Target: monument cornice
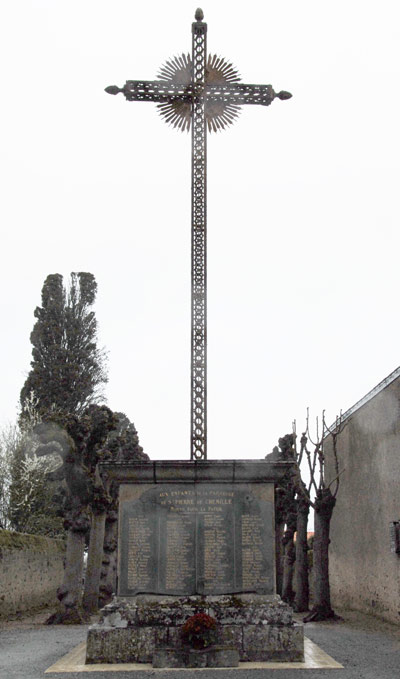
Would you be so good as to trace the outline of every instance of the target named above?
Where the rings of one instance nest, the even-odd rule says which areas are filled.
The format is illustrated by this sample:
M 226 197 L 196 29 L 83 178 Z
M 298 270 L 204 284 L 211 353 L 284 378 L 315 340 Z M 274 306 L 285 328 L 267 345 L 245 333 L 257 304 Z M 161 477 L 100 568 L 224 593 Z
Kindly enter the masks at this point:
M 216 460 L 182 461 L 178 460 L 143 462 L 118 462 L 112 461 L 100 463 L 100 471 L 110 479 L 120 484 L 140 483 L 153 484 L 170 483 L 178 484 L 187 483 L 266 483 L 270 482 L 275 483 L 282 479 L 295 466 L 295 462 L 289 461 L 243 460 Z

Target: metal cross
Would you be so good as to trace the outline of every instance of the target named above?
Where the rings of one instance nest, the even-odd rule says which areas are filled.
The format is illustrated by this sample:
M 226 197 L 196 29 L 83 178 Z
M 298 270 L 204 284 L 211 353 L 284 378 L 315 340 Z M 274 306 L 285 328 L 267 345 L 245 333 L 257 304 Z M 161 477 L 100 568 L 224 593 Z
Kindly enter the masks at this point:
M 128 101 L 149 101 L 157 103 L 161 114 L 167 122 L 181 130 L 192 130 L 192 235 L 191 258 L 192 266 L 191 337 L 191 460 L 207 460 L 207 268 L 206 264 L 207 244 L 206 213 L 206 151 L 207 131 L 217 131 L 234 122 L 242 104 L 269 106 L 275 97 L 282 100 L 291 98 L 291 93 L 282 91 L 276 94 L 271 85 L 249 85 L 241 83 L 237 71 L 223 59 L 216 56 L 207 55 L 206 42 L 207 24 L 203 22 L 204 15 L 202 9 L 197 9 L 192 27 L 192 56 L 183 54 L 167 62 L 161 69 L 158 80 L 150 81 L 127 80 L 123 88 L 108 86 L 105 91 L 112 95 L 122 92 Z

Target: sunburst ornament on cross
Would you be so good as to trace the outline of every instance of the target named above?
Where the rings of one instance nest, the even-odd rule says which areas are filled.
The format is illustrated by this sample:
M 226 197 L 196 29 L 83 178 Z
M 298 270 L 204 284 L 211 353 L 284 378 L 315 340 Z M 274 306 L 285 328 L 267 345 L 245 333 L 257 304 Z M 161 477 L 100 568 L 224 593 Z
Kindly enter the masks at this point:
M 226 125 L 232 124 L 239 114 L 241 108 L 233 103 L 206 99 L 205 106 L 205 117 L 209 132 L 215 132 L 224 129 Z M 183 54 L 168 61 L 160 70 L 159 77 L 161 81 L 187 87 L 192 84 L 192 60 L 189 54 Z M 191 100 L 175 99 L 168 102 L 158 104 L 159 112 L 166 122 L 183 131 L 190 130 L 192 115 Z M 207 59 L 205 78 L 205 85 L 235 83 L 240 81 L 239 75 L 232 65 L 216 55 L 209 55 Z
M 192 266 L 191 329 L 191 430 L 190 453 L 191 460 L 207 460 L 207 236 L 207 177 L 206 154 L 207 131 L 216 132 L 233 123 L 239 114 L 241 106 L 247 104 L 269 106 L 276 97 L 282 100 L 289 99 L 292 95 L 284 90 L 276 94 L 271 85 L 253 85 L 243 84 L 236 69 L 222 57 L 207 55 L 207 24 L 203 21 L 204 15 L 202 9 L 197 9 L 192 27 L 192 55 L 184 54 L 172 58 L 161 67 L 158 79 L 153 81 L 128 80 L 122 88 L 114 86 L 107 87 L 105 91 L 114 95 L 122 92 L 128 101 L 150 101 L 157 104 L 161 115 L 166 122 L 181 131 L 192 131 L 192 234 L 191 257 Z

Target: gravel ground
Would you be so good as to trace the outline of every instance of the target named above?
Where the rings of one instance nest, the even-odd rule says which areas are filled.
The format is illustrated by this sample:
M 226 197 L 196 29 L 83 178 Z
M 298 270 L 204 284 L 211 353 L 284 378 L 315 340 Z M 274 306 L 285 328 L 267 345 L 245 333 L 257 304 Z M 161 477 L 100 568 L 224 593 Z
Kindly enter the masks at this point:
M 359 613 L 338 611 L 345 619 L 337 622 L 313 623 L 305 625 L 305 634 L 333 658 L 344 665 L 344 669 L 306 670 L 293 669 L 267 670 L 262 669 L 242 670 L 199 670 L 181 670 L 135 672 L 135 679 L 149 679 L 153 677 L 172 679 L 198 679 L 226 679 L 228 675 L 234 679 L 265 679 L 273 675 L 275 679 L 326 679 L 331 673 L 339 679 L 394 679 L 400 676 L 400 628 Z M 18 620 L 0 623 L 0 679 L 52 679 L 106 679 L 112 676 L 116 679 L 132 679 L 132 672 L 105 672 L 44 674 L 45 670 L 86 638 L 87 626 L 45 626 L 44 621 L 49 613 L 45 612 Z

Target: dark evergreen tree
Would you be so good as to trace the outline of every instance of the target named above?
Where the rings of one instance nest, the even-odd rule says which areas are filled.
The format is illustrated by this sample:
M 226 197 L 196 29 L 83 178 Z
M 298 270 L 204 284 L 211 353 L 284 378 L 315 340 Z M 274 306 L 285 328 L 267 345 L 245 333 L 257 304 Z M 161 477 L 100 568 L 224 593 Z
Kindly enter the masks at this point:
M 65 288 L 61 274 L 50 274 L 45 281 L 42 290 L 42 306 L 36 308 L 34 313 L 36 321 L 30 338 L 33 346 L 31 368 L 21 392 L 22 417 L 24 417 L 24 404 L 33 392 L 38 405 L 39 414 L 43 414 L 52 409 L 61 410 L 68 413 L 79 415 L 91 404 L 98 403 L 102 398 L 101 387 L 107 380 L 105 368 L 105 352 L 97 347 L 97 322 L 92 307 L 96 298 L 97 284 L 92 273 L 71 273 L 69 288 Z

